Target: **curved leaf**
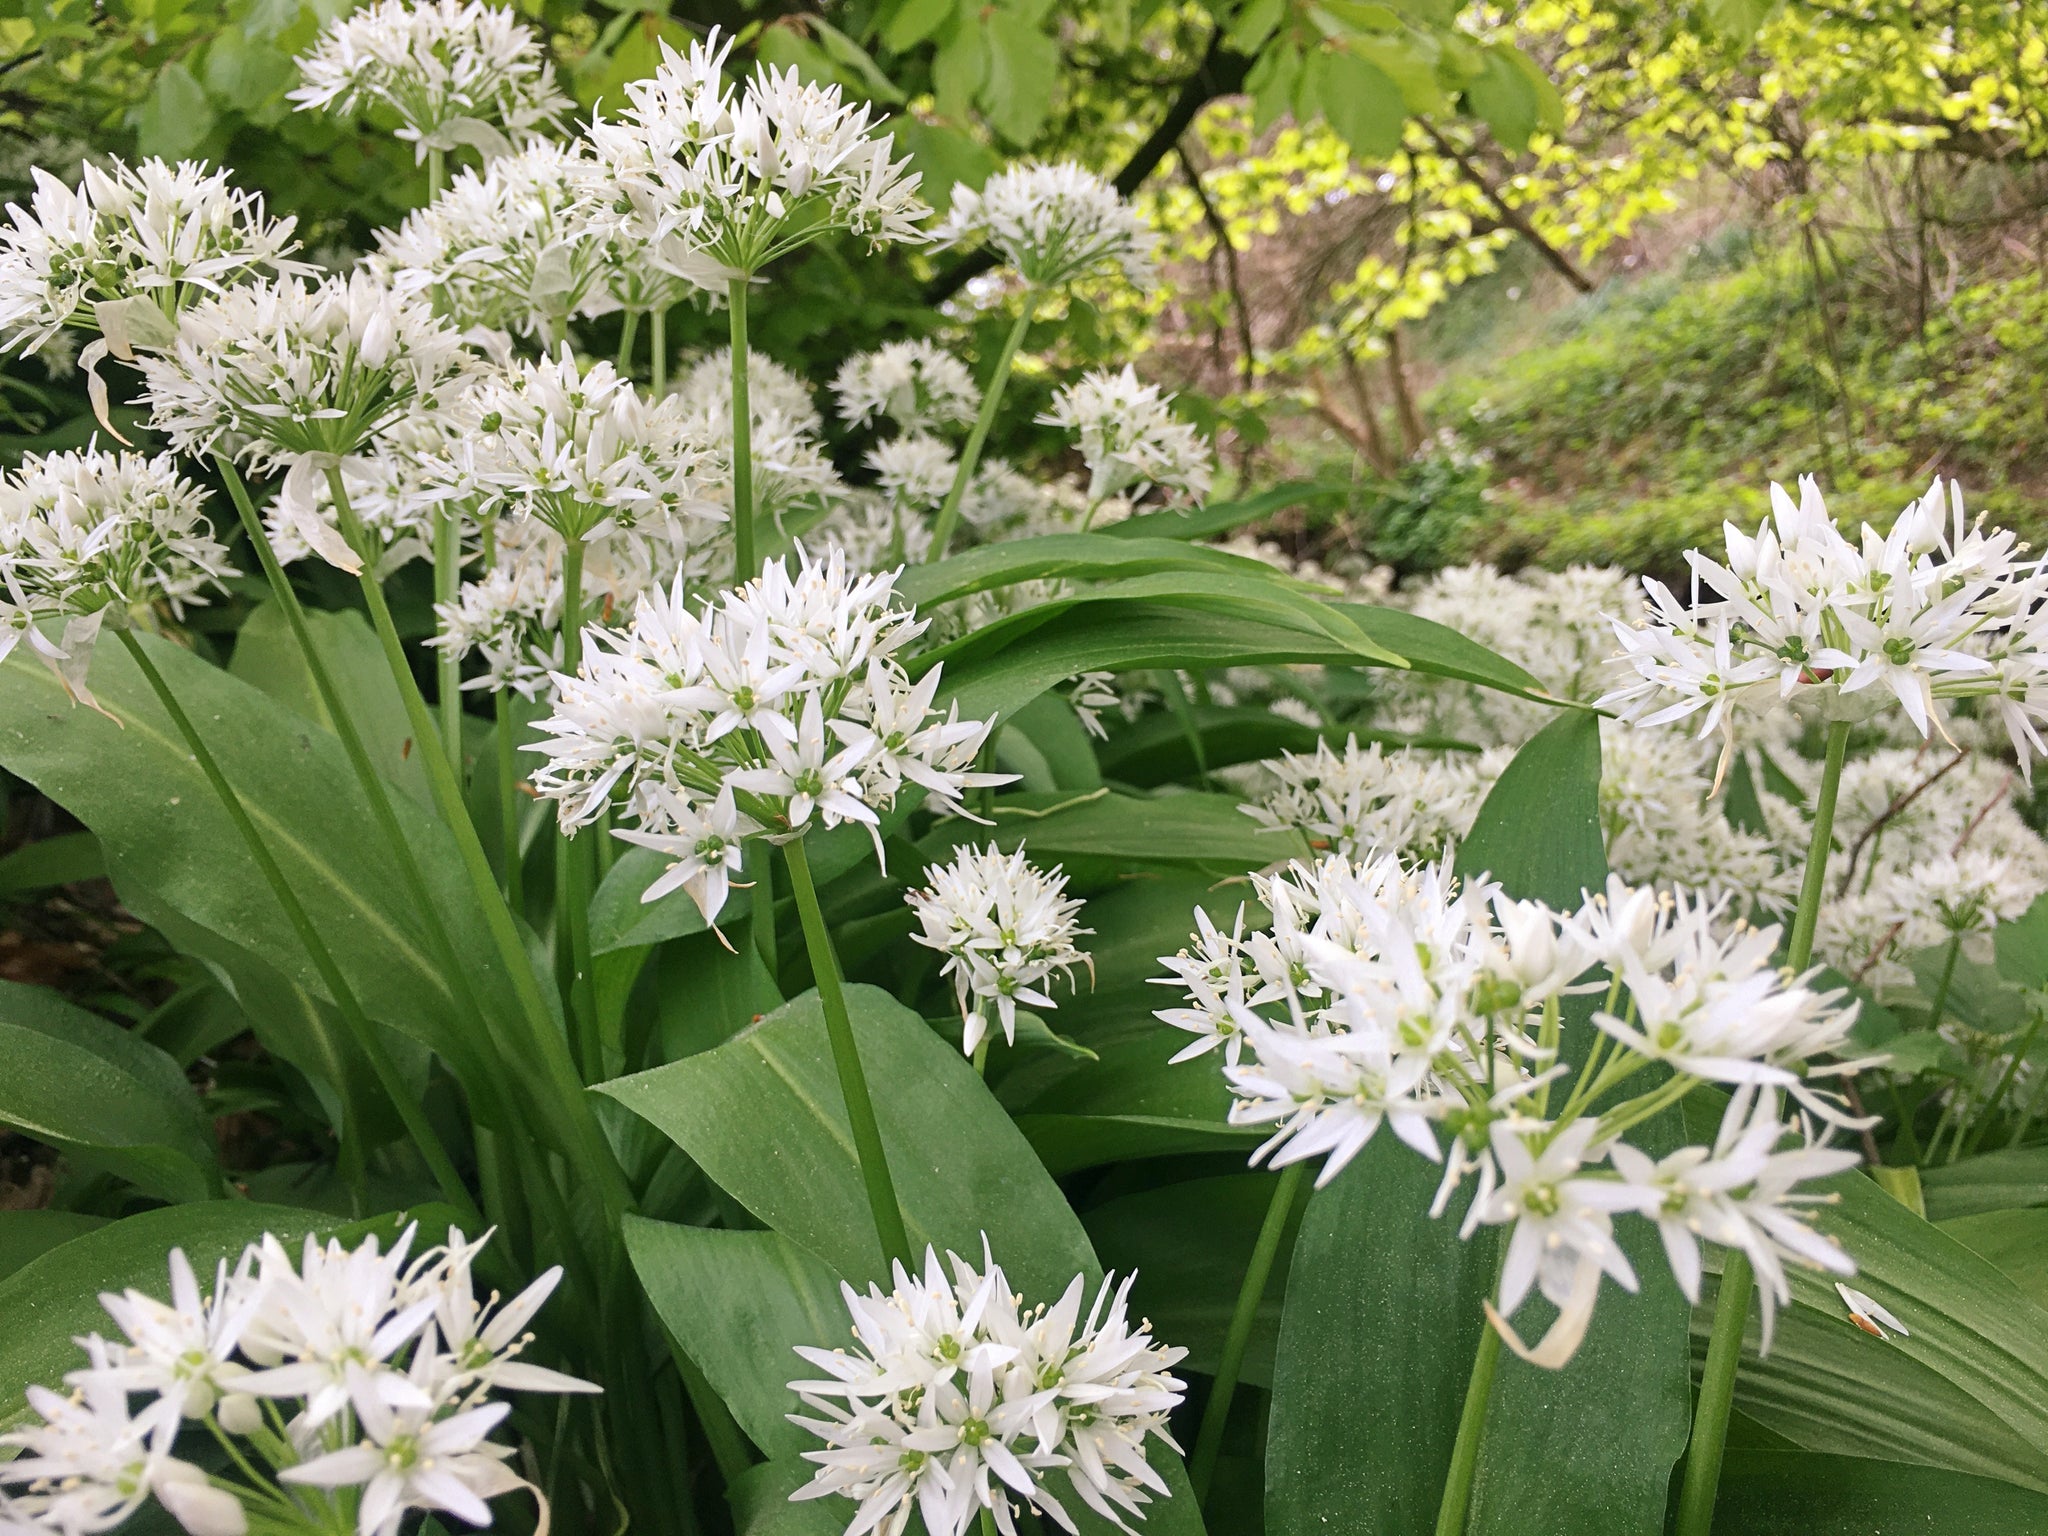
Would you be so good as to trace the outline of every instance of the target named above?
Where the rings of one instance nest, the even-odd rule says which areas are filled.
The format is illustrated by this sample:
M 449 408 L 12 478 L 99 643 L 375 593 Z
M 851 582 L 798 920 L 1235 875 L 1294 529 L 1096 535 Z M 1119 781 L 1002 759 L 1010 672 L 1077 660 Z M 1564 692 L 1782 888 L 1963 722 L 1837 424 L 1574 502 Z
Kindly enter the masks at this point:
M 814 991 L 792 1001 L 723 1045 L 678 1062 L 608 1083 L 599 1088 L 664 1132 L 756 1217 L 857 1283 L 884 1274 L 817 996 Z M 1057 1296 L 1077 1273 L 1099 1273 L 1081 1225 L 1022 1137 L 959 1052 L 884 991 L 859 984 L 846 989 L 851 1017 L 912 1244 L 977 1254 L 985 1231 L 1004 1269 L 1029 1295 Z
M 92 687 L 112 718 L 70 704 L 50 674 L 17 658 L 0 668 L 0 761 L 78 816 L 133 878 L 193 922 L 249 950 L 311 993 L 326 994 L 290 927 L 182 741 L 122 647 L 107 645 L 95 657 Z M 175 645 L 145 635 L 142 642 L 208 743 L 370 1016 L 435 1046 L 447 1046 L 454 1009 L 450 981 L 435 963 L 339 742 L 311 722 Z M 393 806 L 468 978 L 490 1016 L 510 1016 L 517 1007 L 446 829 L 400 794 Z
M 83 1163 L 108 1169 L 148 1192 L 173 1201 L 204 1201 L 219 1194 L 220 1178 L 212 1134 L 194 1090 L 175 1061 L 139 1035 L 67 1003 L 50 990 L 0 981 L 0 1120 L 71 1154 Z
M 1100 533 L 1049 534 L 982 546 L 936 562 L 909 567 L 895 579 L 895 591 L 921 609 L 975 593 L 1033 580 L 1101 581 L 1162 572 L 1205 572 L 1231 575 L 1295 591 L 1314 590 L 1256 559 L 1174 539 Z
M 1169 508 L 1143 514 L 1103 527 L 1102 536 L 1131 539 L 1164 538 L 1190 540 L 1210 538 L 1286 510 L 1343 503 L 1350 494 L 1350 487 L 1323 482 L 1300 481 L 1283 483 L 1242 499 L 1188 508 Z

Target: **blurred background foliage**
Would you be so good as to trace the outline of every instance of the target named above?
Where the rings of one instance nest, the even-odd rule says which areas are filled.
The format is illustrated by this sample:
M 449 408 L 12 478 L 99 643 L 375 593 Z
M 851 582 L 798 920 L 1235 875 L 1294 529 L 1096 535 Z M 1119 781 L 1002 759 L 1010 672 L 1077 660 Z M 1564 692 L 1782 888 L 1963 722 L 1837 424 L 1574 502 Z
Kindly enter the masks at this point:
M 1078 368 L 1135 352 L 1216 438 L 1238 484 L 1296 475 L 1342 482 L 1349 493 L 1272 529 L 1303 553 L 1344 552 L 1414 572 L 1480 556 L 1508 565 L 1603 560 L 1661 572 L 1725 516 L 1754 513 L 1767 478 L 1822 473 L 1845 516 L 1887 513 L 1936 470 L 1956 474 L 2002 518 L 2036 528 L 2047 441 L 2038 387 L 2047 350 L 2048 7 L 2009 0 L 1663 0 L 1456 6 L 1448 0 L 876 0 L 850 4 L 699 4 L 689 0 L 522 0 L 583 111 L 601 111 L 671 43 L 715 24 L 739 35 L 740 53 L 836 81 L 886 114 L 936 203 L 1015 156 L 1080 158 L 1141 200 L 1165 238 L 1169 281 L 1149 298 L 1106 292 L 1039 326 L 995 446 L 1014 457 L 1057 451 L 1033 420 L 1051 387 Z M 89 153 L 218 160 L 292 216 L 315 254 L 359 249 L 425 197 L 425 171 L 387 134 L 289 110 L 294 56 L 341 0 L 0 0 L 0 193 L 19 198 L 34 163 L 66 171 Z M 824 245 L 779 269 L 756 343 L 815 381 L 878 339 L 929 332 L 986 358 L 1006 325 L 1007 296 L 943 251 L 872 258 Z M 5 449 L 78 441 L 92 431 L 82 391 L 61 363 L 13 362 L 0 380 Z M 721 319 L 678 318 L 684 344 L 716 344 Z M 613 318 L 582 339 L 603 352 Z

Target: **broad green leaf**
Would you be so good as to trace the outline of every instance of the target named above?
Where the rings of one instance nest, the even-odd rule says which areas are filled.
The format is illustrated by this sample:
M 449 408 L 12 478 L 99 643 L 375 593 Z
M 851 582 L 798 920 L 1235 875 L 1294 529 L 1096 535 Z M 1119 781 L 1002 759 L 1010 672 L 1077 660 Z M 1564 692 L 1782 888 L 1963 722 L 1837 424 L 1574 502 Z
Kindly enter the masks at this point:
M 1714 1515 L 1715 1536 L 1878 1536 L 1911 1531 L 1967 1533 L 1971 1536 L 2032 1536 L 2048 1528 L 2048 1496 L 1994 1480 L 1884 1460 L 1789 1451 L 1733 1449 L 1724 1463 Z
M 932 36 L 953 12 L 954 0 L 904 0 L 890 9 L 881 29 L 882 42 L 891 52 L 903 53 Z
M 1031 631 L 1005 630 L 1006 646 L 995 653 L 947 663 L 945 690 L 967 718 L 1012 713 L 1045 691 L 1087 670 L 1118 671 L 1160 667 L 1213 668 L 1309 663 L 1345 667 L 1371 664 L 1355 650 L 1324 635 L 1242 614 L 1128 598 L 1100 598 L 1068 609 L 1059 623 Z M 1393 610 L 1350 604 L 1327 604 L 1350 619 L 1364 640 L 1397 653 L 1414 671 L 1468 681 L 1529 697 L 1543 698 L 1535 679 L 1513 664 L 1443 626 Z
M 1102 791 L 1050 811 L 1000 801 L 993 807 L 994 833 L 958 818 L 940 824 L 921 846 L 931 860 L 944 859 L 960 842 L 979 845 L 991 840 L 1007 852 L 1022 844 L 1039 863 L 1106 863 L 1127 870 L 1133 865 L 1190 864 L 1222 877 L 1309 855 L 1307 843 L 1293 830 L 1269 831 L 1241 812 L 1233 796 L 1189 792 L 1148 798 Z
M 2032 987 L 2048 987 L 2048 894 L 2035 900 L 2026 913 L 2012 922 L 2000 924 L 1994 934 L 1996 962 L 2000 974 L 2015 984 Z
M 1338 48 L 1319 51 L 1311 62 L 1317 98 L 1330 125 L 1360 158 L 1369 162 L 1381 160 L 1399 148 L 1408 113 L 1400 87 L 1376 64 L 1349 49 Z
M 791 1456 L 818 1446 L 816 1438 L 789 1423 L 785 1415 L 802 1409 L 786 1382 L 815 1375 L 818 1370 L 793 1352 L 796 1345 L 833 1349 L 844 1345 L 849 1324 L 836 1273 L 826 1263 L 772 1231 L 729 1231 L 683 1226 L 628 1216 L 625 1241 L 641 1285 L 672 1336 L 696 1364 L 750 1438 L 770 1457 Z
M 48 1251 L 107 1224 L 109 1218 L 67 1211 L 30 1209 L 0 1211 L 0 1280 L 11 1275 Z
M 1171 571 L 1216 572 L 1241 576 L 1250 581 L 1300 591 L 1309 589 L 1257 560 L 1170 538 L 1143 538 L 1102 532 L 1046 535 L 983 546 L 941 561 L 909 568 L 896 579 L 895 590 L 920 608 L 1026 581 L 1049 579 L 1096 581 Z
M 991 8 L 977 24 L 985 31 L 988 65 L 979 94 L 988 122 L 1004 139 L 1021 148 L 1036 140 L 1051 109 L 1060 63 L 1060 45 L 1034 21 L 1010 9 Z
M 1539 123 L 1543 104 L 1532 81 L 1516 65 L 1505 48 L 1493 47 L 1486 49 L 1482 71 L 1465 85 L 1467 108 L 1487 123 L 1502 146 L 1516 154 L 1525 150 Z
M 667 869 L 674 859 L 667 855 L 642 847 L 624 847 L 591 899 L 589 917 L 593 954 L 600 955 L 656 944 L 708 931 L 698 906 L 686 891 L 677 890 L 651 903 L 642 902 L 642 895 Z M 750 909 L 747 891 L 734 889 L 719 916 L 721 927 L 741 923 Z
M 1189 1349 L 1187 1368 L 1214 1374 L 1246 1269 L 1279 1180 L 1271 1173 L 1256 1171 L 1190 1180 L 1116 1198 L 1085 1212 L 1083 1219 L 1106 1271 L 1137 1275 L 1131 1295 L 1132 1312 L 1151 1320 L 1156 1336 Z M 1285 1241 L 1263 1297 L 1243 1367 L 1244 1381 L 1270 1388 L 1290 1246 Z
M 64 833 L 25 844 L 0 859 L 0 896 L 14 895 L 105 875 L 105 860 L 96 838 L 89 832 Z
M 1210 769 L 1292 753 L 1311 753 L 1320 740 L 1339 746 L 1353 737 L 1362 745 L 1378 742 L 1391 747 L 1416 747 L 1428 750 L 1470 750 L 1465 743 L 1442 738 L 1426 738 L 1346 726 L 1323 729 L 1290 719 L 1262 706 L 1195 705 L 1192 712 Z M 1169 714 L 1160 712 L 1143 716 L 1131 726 L 1115 730 L 1108 741 L 1098 744 L 1097 755 L 1104 775 L 1139 788 L 1187 780 L 1197 769 L 1183 724 Z
M 295 935 L 200 771 L 123 648 L 107 644 L 96 653 L 92 687 L 112 718 L 71 705 L 48 672 L 17 659 L 0 669 L 0 761 L 79 817 L 134 880 L 197 925 L 242 946 L 316 996 L 325 994 Z M 433 1045 L 447 1047 L 454 1008 L 450 980 L 435 961 L 339 743 L 311 722 L 173 644 L 146 636 L 141 641 L 202 733 L 370 1016 Z M 477 989 L 487 1017 L 510 1017 L 517 1007 L 446 829 L 400 794 L 393 807 L 470 985 Z
M 883 1273 L 818 997 L 801 996 L 721 1046 L 675 1063 L 601 1085 L 600 1089 L 661 1129 L 757 1218 L 858 1282 Z M 1098 1272 L 1085 1235 L 1064 1198 L 966 1060 L 911 1012 L 879 989 L 856 985 L 846 989 L 853 1026 L 912 1244 L 977 1253 L 986 1231 L 998 1260 L 1027 1293 L 1057 1295 L 1076 1273 Z
M 141 107 L 137 122 L 138 145 L 142 154 L 175 161 L 191 157 L 202 147 L 216 125 L 216 114 L 203 86 L 184 61 L 174 61 L 162 67 L 155 86 Z
M 1998 1268 L 2037 1306 L 2048 1307 L 2048 1210 L 2028 1209 L 1990 1212 L 1940 1222 L 1941 1230 Z
M 1745 41 L 1754 37 L 1765 21 L 1778 7 L 1779 0 L 1704 0 L 1704 10 L 1710 24 L 1716 32 L 1731 40 Z
M 1325 482 L 1300 481 L 1284 483 L 1240 499 L 1185 508 L 1168 508 L 1139 515 L 1102 528 L 1100 536 L 1123 539 L 1163 539 L 1194 540 L 1212 538 L 1243 525 L 1265 519 L 1281 511 L 1341 503 L 1350 495 L 1349 487 Z
M 1052 781 L 1049 787 L 1063 791 L 1091 791 L 1103 785 L 1095 751 L 1095 742 L 1078 719 L 1074 709 L 1064 698 L 1044 694 L 1011 718 L 1006 731 L 1027 738 L 1043 761 Z
M 1485 799 L 1471 832 L 1457 851 L 1457 865 L 1462 874 L 1489 873 L 1514 896 L 1544 901 L 1559 909 L 1576 909 L 1584 888 L 1598 889 L 1605 883 L 1606 859 L 1599 818 L 1600 741 L 1597 716 L 1575 711 L 1551 721 L 1515 755 Z
M 423 759 L 413 751 L 411 727 L 376 638 L 365 619 L 355 611 L 307 611 L 308 629 L 373 764 L 383 777 L 406 790 L 424 808 L 432 805 Z M 331 732 L 334 726 L 282 610 L 272 600 L 254 608 L 239 630 L 228 672 Z
M 1390 1136 L 1382 1135 L 1308 1202 L 1295 1247 L 1277 1343 L 1272 1410 L 1267 1432 L 1266 1527 L 1269 1536 L 1326 1536 L 1333 1532 L 1429 1532 L 1434 1526 L 1470 1367 L 1484 1324 L 1482 1303 L 1493 1285 L 1497 1239 L 1490 1230 L 1461 1243 L 1456 1208 L 1437 1221 L 1426 1214 L 1440 1175 L 1432 1165 Z
M 809 1481 L 816 1467 L 793 1456 L 761 1463 L 748 1469 L 726 1492 L 733 1510 L 736 1536 L 843 1536 L 855 1506 L 848 1500 L 833 1498 L 793 1502 L 790 1495 Z
M 1759 1360 L 1755 1319 L 1735 1391 L 1741 1412 L 1805 1450 L 1907 1462 L 1993 1478 L 2048 1493 L 2048 1315 L 1990 1262 L 1913 1213 L 1860 1174 L 1848 1174 L 1823 1186 L 1839 1203 L 1817 1208 L 1816 1226 L 1838 1239 L 1859 1266 L 1853 1284 L 1896 1315 L 1912 1333 L 1879 1341 L 1852 1324 L 1830 1276 L 1792 1269 L 1792 1304 L 1778 1317 L 1771 1354 Z M 1693 1318 L 1699 1348 L 1712 1311 L 1704 1304 Z
M 182 1247 L 198 1273 L 209 1276 L 220 1258 L 232 1261 L 246 1245 L 270 1231 L 288 1243 L 339 1226 L 332 1218 L 294 1208 L 235 1201 L 211 1201 L 144 1212 L 79 1235 L 33 1259 L 0 1283 L 0 1312 L 9 1322 L 0 1335 L 0 1424 L 11 1426 L 26 1414 L 25 1388 L 33 1383 L 61 1388 L 61 1377 L 84 1360 L 73 1338 L 112 1326 L 98 1300 L 100 1293 L 132 1287 L 162 1296 L 168 1294 L 167 1254 L 172 1247 Z
M 660 1059 L 669 1063 L 725 1043 L 749 1024 L 780 1006 L 784 1002 L 753 943 L 742 943 L 730 948 L 708 933 L 660 949 L 655 957 Z
M 195 1092 L 174 1060 L 133 1032 L 72 1006 L 50 990 L 0 981 L 0 1120 L 73 1155 L 80 1162 L 116 1173 L 147 1192 L 172 1201 L 204 1201 L 219 1195 L 219 1173 L 211 1132 Z
M 1921 1176 L 1929 1220 L 1937 1222 L 1984 1213 L 2048 1205 L 2048 1146 L 1996 1150 L 1948 1164 L 1922 1169 Z

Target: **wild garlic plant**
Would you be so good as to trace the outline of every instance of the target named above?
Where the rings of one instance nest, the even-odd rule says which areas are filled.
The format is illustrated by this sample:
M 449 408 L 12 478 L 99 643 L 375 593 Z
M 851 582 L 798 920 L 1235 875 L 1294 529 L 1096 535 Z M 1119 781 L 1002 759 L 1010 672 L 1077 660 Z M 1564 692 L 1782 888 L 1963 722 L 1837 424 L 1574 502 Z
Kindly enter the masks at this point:
M 247 1246 L 232 1267 L 222 1258 L 206 1290 L 182 1249 L 169 1254 L 170 1299 L 132 1288 L 100 1298 L 119 1335 L 81 1338 L 88 1363 L 63 1378 L 69 1393 L 32 1385 L 27 1397 L 38 1421 L 0 1437 L 19 1454 L 0 1467 L 0 1531 L 72 1534 L 113 1529 L 153 1499 L 191 1536 L 395 1536 L 415 1510 L 448 1514 L 476 1527 L 492 1524 L 491 1500 L 522 1491 L 546 1507 L 545 1494 L 512 1466 L 514 1448 L 489 1438 L 512 1410 L 496 1393 L 596 1393 L 596 1385 L 520 1358 L 533 1339 L 526 1328 L 563 1275 L 551 1268 L 510 1300 L 478 1299 L 473 1267 L 490 1234 L 473 1240 L 451 1226 L 445 1244 L 413 1254 L 416 1227 L 408 1226 L 387 1251 L 373 1235 L 352 1247 L 307 1236 L 297 1259 L 275 1234 Z
M 1233 1096 L 1230 1122 L 1271 1131 L 1252 1157 L 1289 1170 L 1273 1196 L 1276 1211 L 1291 1207 L 1304 1169 L 1320 1158 L 1319 1187 L 1337 1176 L 1383 1127 L 1445 1171 L 1429 1215 L 1442 1216 L 1464 1183 L 1473 1183 L 1460 1231 L 1510 1227 L 1488 1333 L 1475 1366 L 1476 1409 L 1459 1434 L 1477 1436 L 1501 1341 L 1531 1363 L 1560 1368 L 1590 1328 L 1603 1277 L 1632 1292 L 1640 1282 L 1613 1233 L 1617 1215 L 1656 1220 L 1681 1292 L 1698 1301 L 1701 1238 L 1746 1255 L 1764 1277 L 1764 1347 L 1774 1307 L 1789 1302 L 1785 1260 L 1854 1274 L 1853 1260 L 1804 1224 L 1798 1183 L 1854 1167 L 1860 1154 L 1827 1147 L 1828 1131 L 1857 1123 L 1824 1083 L 1856 1068 L 1841 1060 L 1858 1008 L 1805 972 L 1787 976 L 1776 964 L 1780 930 L 1731 922 L 1726 900 L 1630 886 L 1615 878 L 1569 913 L 1509 897 L 1484 877 L 1459 878 L 1446 863 L 1412 864 L 1391 852 L 1355 860 L 1338 854 L 1253 879 L 1270 925 L 1249 931 L 1243 910 L 1228 932 L 1201 916 L 1193 944 L 1162 962 L 1186 1001 L 1158 1016 L 1194 1038 L 1174 1060 L 1215 1055 Z M 1652 1158 L 1627 1138 L 1708 1084 L 1731 1093 L 1717 1142 Z M 1208 1409 L 1193 1465 L 1198 1484 L 1210 1474 L 1233 1381 L 1224 1381 Z M 1527 1346 L 1508 1322 L 1535 1289 L 1559 1310 L 1543 1339 Z M 1566 1018 L 1568 996 L 1600 997 L 1588 1024 Z M 1444 1506 L 1461 1514 L 1471 1486 L 1447 1486 Z M 1801 1115 L 1788 1125 L 1778 1107 L 1789 1098 Z M 1247 1327 L 1257 1296 L 1237 1313 Z

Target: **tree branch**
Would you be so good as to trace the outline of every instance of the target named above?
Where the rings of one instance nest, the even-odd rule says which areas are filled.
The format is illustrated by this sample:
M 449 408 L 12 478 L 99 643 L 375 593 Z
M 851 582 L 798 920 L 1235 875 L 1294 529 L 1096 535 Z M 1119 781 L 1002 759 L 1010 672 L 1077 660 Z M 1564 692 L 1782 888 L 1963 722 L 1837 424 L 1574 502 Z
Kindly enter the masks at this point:
M 1232 301 L 1241 356 L 1240 367 L 1243 385 L 1247 390 L 1253 385 L 1255 370 L 1255 347 L 1249 307 L 1243 287 L 1237 251 L 1228 227 L 1203 186 L 1201 172 L 1190 157 L 1184 141 L 1175 147 L 1186 180 L 1213 235 L 1220 245 L 1228 290 Z
M 1220 28 L 1212 37 L 1201 62 L 1186 80 L 1161 122 L 1111 180 L 1119 195 L 1130 198 L 1172 150 L 1204 106 L 1211 101 L 1240 92 L 1253 60 L 1224 46 Z M 970 280 L 997 265 L 997 257 L 985 247 L 966 256 L 931 281 L 924 290 L 924 302 L 935 307 L 951 297 Z
M 1462 173 L 1494 206 L 1502 223 L 1528 242 L 1549 265 L 1580 293 L 1591 293 L 1596 285 L 1559 249 L 1542 236 L 1522 211 L 1510 205 L 1483 170 L 1444 136 L 1434 125 L 1425 120 L 1421 124 L 1438 151 L 1454 162 Z

